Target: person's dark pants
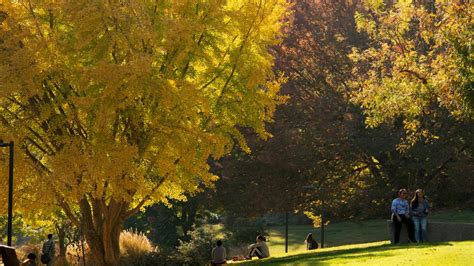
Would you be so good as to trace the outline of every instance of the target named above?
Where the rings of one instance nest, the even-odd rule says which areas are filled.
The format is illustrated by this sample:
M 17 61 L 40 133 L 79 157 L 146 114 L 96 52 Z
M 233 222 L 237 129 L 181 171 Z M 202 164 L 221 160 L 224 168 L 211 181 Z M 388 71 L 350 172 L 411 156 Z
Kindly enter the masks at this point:
M 399 243 L 400 234 L 401 230 L 402 224 L 405 223 L 407 228 L 408 233 L 408 237 L 411 242 L 416 242 L 415 238 L 414 237 L 414 226 L 412 220 L 408 218 L 404 215 L 399 215 L 401 219 L 401 223 L 400 220 L 399 222 L 396 215 L 392 215 L 392 219 L 394 226 L 394 242 L 395 244 Z
M 249 257 L 251 258 L 252 256 L 256 256 L 260 259 L 264 258 L 263 257 L 261 248 L 257 247 L 256 248 L 252 248 L 249 253 Z

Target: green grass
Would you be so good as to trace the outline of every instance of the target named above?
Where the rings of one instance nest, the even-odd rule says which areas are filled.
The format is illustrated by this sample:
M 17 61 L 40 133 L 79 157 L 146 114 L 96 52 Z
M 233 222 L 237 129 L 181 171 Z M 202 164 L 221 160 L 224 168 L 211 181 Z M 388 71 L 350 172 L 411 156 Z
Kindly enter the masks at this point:
M 285 257 L 274 257 L 269 259 L 248 261 L 241 263 L 245 265 L 346 265 L 447 265 L 472 265 L 473 261 L 474 247 L 474 241 L 421 244 L 410 244 L 397 246 L 391 245 L 386 241 L 362 244 L 357 244 L 328 248 L 320 250 L 305 252 L 301 252 Z
M 360 222 L 348 222 L 332 223 L 325 227 L 325 247 L 331 247 L 350 244 L 374 242 L 379 241 L 385 241 L 389 239 L 388 231 L 386 223 L 387 218 L 386 219 L 371 220 Z M 289 254 L 306 251 L 306 247 L 304 240 L 307 234 L 311 232 L 316 238 L 319 244 L 320 240 L 320 229 L 307 225 L 301 225 L 289 226 Z M 285 241 L 284 236 L 285 230 L 284 226 L 269 227 L 269 239 L 268 243 L 272 256 L 281 256 L 285 255 Z M 434 213 L 429 217 L 429 221 L 452 222 L 474 222 L 474 211 L 446 211 L 442 212 Z
M 435 213 L 434 213 L 428 217 L 432 221 L 447 222 L 470 223 L 474 223 L 474 211 L 463 211 L 459 210 L 457 211 L 446 211 Z
M 371 242 L 379 241 L 388 239 L 386 224 L 384 220 L 372 220 L 359 223 L 345 222 L 331 224 L 325 227 L 325 247 L 339 246 L 347 244 Z M 307 234 L 311 232 L 320 245 L 320 230 L 311 226 L 298 225 L 289 227 L 289 253 L 305 251 L 306 247 L 304 240 Z M 269 228 L 268 243 L 272 256 L 279 256 L 284 255 L 285 247 L 284 226 L 278 226 Z

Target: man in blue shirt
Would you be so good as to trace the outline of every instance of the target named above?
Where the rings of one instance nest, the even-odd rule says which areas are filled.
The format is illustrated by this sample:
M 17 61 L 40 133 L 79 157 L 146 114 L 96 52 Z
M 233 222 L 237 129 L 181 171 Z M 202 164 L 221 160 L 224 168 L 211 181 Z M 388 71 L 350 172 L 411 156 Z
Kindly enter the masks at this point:
M 408 234 L 409 240 L 412 242 L 416 242 L 414 238 L 414 228 L 412 220 L 410 218 L 410 208 L 407 200 L 408 194 L 406 189 L 400 189 L 398 194 L 398 198 L 397 198 L 392 201 L 391 209 L 392 215 L 392 219 L 394 226 L 394 242 L 395 244 L 399 243 L 399 240 L 402 223 L 406 223 Z

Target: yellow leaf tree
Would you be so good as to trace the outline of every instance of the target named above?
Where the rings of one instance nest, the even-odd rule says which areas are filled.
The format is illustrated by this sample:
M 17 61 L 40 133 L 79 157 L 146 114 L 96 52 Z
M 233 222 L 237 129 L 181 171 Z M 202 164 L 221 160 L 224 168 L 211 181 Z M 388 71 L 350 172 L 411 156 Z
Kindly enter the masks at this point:
M 279 42 L 283 18 L 289 7 L 285 0 L 178 0 L 84 1 L 13 0 L 0 2 L 0 137 L 16 141 L 16 178 L 17 208 L 25 213 L 34 213 L 36 208 L 44 209 L 59 205 L 75 225 L 83 228 L 96 265 L 117 265 L 119 257 L 119 238 L 122 222 L 148 204 L 169 199 L 184 199 L 184 193 L 193 193 L 203 185 L 209 186 L 218 178 L 209 172 L 208 159 L 224 156 L 236 143 L 248 151 L 241 129 L 249 128 L 264 138 L 270 137 L 264 124 L 271 121 L 276 106 L 285 100 L 278 95 L 281 79 L 272 74 L 273 58 L 267 49 Z

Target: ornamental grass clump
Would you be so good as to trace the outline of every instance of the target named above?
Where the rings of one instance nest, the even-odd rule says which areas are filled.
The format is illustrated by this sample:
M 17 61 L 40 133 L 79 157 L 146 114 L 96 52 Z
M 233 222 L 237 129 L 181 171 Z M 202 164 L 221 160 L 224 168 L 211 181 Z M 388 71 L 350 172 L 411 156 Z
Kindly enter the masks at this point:
M 154 247 L 150 241 L 143 233 L 139 232 L 135 232 L 132 230 L 124 230 L 120 236 L 120 252 L 122 257 L 139 257 L 142 255 L 155 252 L 158 253 L 158 248 Z

